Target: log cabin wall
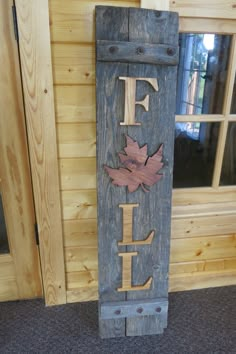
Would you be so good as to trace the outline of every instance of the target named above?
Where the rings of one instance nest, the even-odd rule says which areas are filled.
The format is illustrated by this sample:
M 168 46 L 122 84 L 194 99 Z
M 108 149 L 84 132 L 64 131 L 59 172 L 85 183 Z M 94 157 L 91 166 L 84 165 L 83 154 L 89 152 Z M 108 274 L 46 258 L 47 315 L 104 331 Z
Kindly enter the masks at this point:
M 64 245 L 66 265 L 66 278 L 67 302 L 97 300 L 97 289 L 98 285 L 97 272 L 96 180 L 96 149 L 95 78 L 94 11 L 95 5 L 104 5 L 138 7 L 141 2 L 136 0 L 124 1 L 108 1 L 49 0 L 52 60 L 54 80 L 54 88 L 60 175 L 60 183 L 63 214 Z M 215 165 L 213 187 L 181 189 L 174 190 L 173 200 L 170 276 L 170 291 L 177 291 L 236 284 L 236 187 L 217 188 L 217 175 L 223 161 Z M 180 11 L 180 31 L 199 30 L 199 26 L 211 32 L 217 27 L 221 33 L 236 33 L 234 17 L 236 18 L 235 10 L 231 12 L 231 2 L 226 6 L 216 5 L 211 0 L 209 7 L 204 8 L 206 2 L 198 0 L 199 6 L 193 7 L 193 1 L 189 1 L 189 7 L 182 1 L 171 2 L 171 10 Z M 221 161 L 220 144 L 225 144 L 225 122 L 222 114 L 217 118 L 221 125 L 220 141 L 218 145 L 217 161 Z M 199 16 L 198 23 L 189 18 L 190 12 L 192 17 Z M 232 91 L 232 81 L 228 80 L 228 89 Z M 181 121 L 189 119 L 177 116 L 176 119 Z M 201 16 L 207 16 L 212 19 L 200 19 Z M 227 20 L 213 18 L 226 16 Z M 231 63 L 234 69 L 235 63 L 232 58 Z M 205 117 L 206 121 L 213 118 Z

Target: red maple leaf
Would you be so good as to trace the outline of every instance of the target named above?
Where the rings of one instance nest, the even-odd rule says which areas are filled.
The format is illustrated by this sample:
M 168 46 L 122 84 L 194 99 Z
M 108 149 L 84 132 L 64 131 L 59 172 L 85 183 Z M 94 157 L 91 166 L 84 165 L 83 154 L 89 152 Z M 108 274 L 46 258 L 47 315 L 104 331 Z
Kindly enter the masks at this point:
M 163 148 L 163 143 L 160 147 L 157 152 L 153 155 L 149 157 L 147 154 L 147 144 L 140 148 L 137 142 L 133 140 L 133 139 L 126 135 L 126 139 L 127 145 L 124 149 L 126 154 L 119 153 L 119 157 L 121 161 L 125 168 L 121 167 L 122 168 L 114 169 L 104 165 L 104 167 L 108 174 L 113 179 L 112 184 L 119 186 L 127 186 L 129 192 L 133 192 L 137 190 L 140 185 L 146 193 L 148 191 L 143 185 L 151 186 L 158 182 L 162 177 L 162 175 L 157 173 L 163 166 L 162 158 Z

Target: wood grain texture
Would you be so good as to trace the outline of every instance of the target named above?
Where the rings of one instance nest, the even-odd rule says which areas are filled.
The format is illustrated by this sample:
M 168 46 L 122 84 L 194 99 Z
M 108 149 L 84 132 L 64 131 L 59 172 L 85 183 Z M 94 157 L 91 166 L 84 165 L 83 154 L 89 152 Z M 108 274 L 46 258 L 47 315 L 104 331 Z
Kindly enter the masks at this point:
M 171 276 L 170 279 L 170 291 L 174 292 L 177 291 L 193 290 L 205 288 L 218 287 L 223 286 L 236 285 L 236 270 L 227 270 L 225 271 L 201 272 L 198 274 L 181 274 L 175 277 Z
M 64 238 L 64 243 L 65 247 L 80 246 L 93 247 L 97 247 L 97 219 L 83 219 L 79 220 L 66 220 L 63 222 Z
M 102 40 L 96 42 L 96 46 L 97 60 L 101 61 L 114 62 L 114 61 L 130 63 L 136 63 L 164 65 L 177 65 L 178 61 L 178 47 L 171 46 L 167 44 L 166 45 L 160 44 L 139 43 L 120 41 L 110 41 Z
M 92 189 L 96 189 L 96 158 L 90 157 L 92 158 L 79 158 L 61 159 L 59 160 L 60 174 L 61 186 L 61 190 L 71 190 Z
M 226 258 L 224 259 L 217 259 L 201 261 L 195 261 L 175 263 L 170 263 L 170 277 L 172 280 L 169 287 L 169 291 L 172 291 L 172 284 L 174 284 L 176 279 L 181 275 L 192 275 L 192 286 L 194 286 L 194 279 L 195 275 L 197 280 L 198 277 L 206 272 L 212 272 L 212 275 L 216 274 L 220 271 L 236 271 L 236 258 Z M 98 288 L 98 273 L 97 269 L 95 270 L 87 270 L 75 271 L 67 273 L 67 286 L 68 290 L 75 290 L 81 288 L 85 289 L 86 288 Z M 183 290 L 190 290 L 191 288 L 186 288 Z
M 204 236 L 215 235 L 232 234 L 236 232 L 236 214 L 230 214 L 228 215 L 221 215 L 213 216 L 215 215 L 204 216 L 200 216 L 194 215 L 193 217 L 185 218 L 172 218 L 172 238 L 178 238 L 199 237 Z
M 217 259 L 218 258 L 222 259 L 236 256 L 236 238 L 235 233 L 231 235 L 213 236 L 195 238 L 179 239 L 172 239 L 171 244 L 171 251 L 170 262 L 173 263 L 188 261 Z
M 87 157 L 94 157 L 96 154 L 96 127 L 95 123 L 75 123 L 71 124 L 57 124 L 58 145 L 59 153 L 59 158 Z
M 168 66 L 139 65 L 129 64 L 129 76 L 148 77 L 158 77 L 159 91 L 152 95 L 148 116 L 140 127 L 128 127 L 128 134 L 138 141 L 142 145 L 148 141 L 148 154 L 155 152 L 159 146 L 163 143 L 163 156 L 164 166 L 162 170 L 163 176 L 159 182 L 151 187 L 151 193 L 143 193 L 140 189 L 128 196 L 126 200 L 130 203 L 137 201 L 141 204 L 135 215 L 134 234 L 140 239 L 150 230 L 156 230 L 151 249 L 143 248 L 139 257 L 133 259 L 133 284 L 140 284 L 144 283 L 152 270 L 153 285 L 150 291 L 131 292 L 127 294 L 127 299 L 132 300 L 167 297 L 168 287 L 169 247 L 170 231 L 172 179 L 173 149 L 175 116 L 175 89 L 174 85 L 176 74 L 176 68 Z M 178 16 L 174 13 L 149 11 L 144 9 L 130 9 L 129 32 L 129 40 L 153 43 L 167 43 L 174 46 L 178 44 Z M 127 335 L 153 334 L 163 330 L 167 324 L 167 318 L 160 318 L 153 316 L 147 316 L 136 320 L 131 318 L 127 320 Z M 142 97 L 148 88 L 140 86 L 137 91 L 137 98 Z M 132 249 L 138 252 L 138 246 Z
M 97 217 L 97 206 L 96 208 L 97 201 L 96 194 L 96 190 L 78 190 L 74 191 L 64 191 L 61 193 L 63 213 L 63 220 L 78 219 L 93 219 Z
M 232 0 L 208 0 L 207 2 L 204 0 L 176 0 L 174 1 L 170 0 L 170 11 L 177 11 L 180 17 L 188 17 L 205 18 L 236 19 L 236 13 L 235 2 Z
M 96 70 L 97 118 L 97 152 L 98 220 L 98 247 L 99 269 L 99 298 L 100 302 L 99 307 L 103 303 L 109 301 L 122 301 L 126 300 L 126 294 L 117 292 L 121 282 L 122 272 L 121 261 L 117 255 L 119 251 L 117 243 L 122 232 L 121 215 L 118 205 L 126 203 L 126 195 L 123 188 L 114 188 L 104 170 L 104 164 L 118 164 L 118 157 L 117 153 L 124 142 L 124 136 L 120 133 L 128 131 L 126 127 L 120 128 L 118 119 L 123 115 L 123 107 L 117 97 L 124 99 L 124 93 L 123 86 L 117 78 L 121 76 L 127 76 L 128 70 L 127 64 L 121 63 L 115 63 L 111 65 L 97 61 Z M 128 40 L 128 8 L 100 7 L 96 7 L 96 40 Z M 104 320 L 99 317 L 99 331 L 101 337 L 106 338 L 121 336 L 125 336 L 125 319 L 116 319 Z
M 180 20 L 180 32 L 197 33 L 208 33 L 229 34 L 234 34 L 236 31 L 235 20 L 231 19 L 232 20 L 228 19 L 216 18 L 218 19 L 210 18 L 195 18 L 181 17 Z
M 214 203 L 235 202 L 236 198 L 236 187 L 232 186 L 226 187 L 220 187 L 216 189 L 212 188 L 204 187 L 206 188 L 174 189 L 173 192 L 173 206 L 187 205 L 191 206 L 192 204 L 196 205 L 197 204 L 201 205 L 203 204 Z
M 30 171 L 29 165 L 25 121 L 20 72 L 18 48 L 14 37 L 14 33 L 12 21 L 12 2 L 0 0 L 0 11 L 1 15 L 0 28 L 1 55 L 0 58 L 0 104 L 1 108 L 0 119 L 0 187 L 3 203 L 10 251 L 15 270 L 14 275 L 14 281 L 3 283 L 0 280 L 0 287 L 4 293 L 1 294 L 1 300 L 30 298 L 42 296 L 42 291 L 38 251 L 35 241 L 35 232 L 34 228 L 35 218 Z M 7 274 L 3 263 L 0 261 L 0 274 Z M 6 258 L 8 256 L 0 256 Z
M 74 0 L 69 0 L 65 3 L 60 0 L 49 0 L 50 22 L 51 37 L 53 42 L 78 42 L 83 43 L 94 42 L 95 38 L 94 21 L 94 9 L 96 5 L 108 5 L 134 7 L 149 7 L 153 2 L 156 7 L 158 6 L 157 10 L 165 10 L 160 4 L 160 0 L 142 0 L 146 2 L 145 6 L 139 0 L 121 1 L 92 1 L 80 0 L 79 2 Z M 208 18 L 211 16 L 205 16 L 205 10 L 200 9 L 202 16 L 200 14 L 195 18 L 189 16 L 200 7 L 198 3 L 194 2 L 194 6 L 191 2 L 186 1 L 186 8 L 184 16 L 182 18 L 182 11 L 180 11 L 180 32 L 216 33 L 235 33 L 236 29 L 234 20 L 226 18 L 224 19 L 221 11 L 219 11 L 221 15 L 216 18 Z M 223 7 L 226 1 L 222 0 L 218 3 Z M 179 12 L 178 8 L 173 9 L 171 10 Z M 208 6 L 205 2 L 204 7 Z M 180 6 L 179 2 L 176 6 Z
M 40 242 L 40 249 L 43 283 L 45 299 L 47 305 L 66 303 L 64 258 L 59 185 L 54 106 L 49 27 L 48 0 L 32 0 L 28 1 L 22 0 L 17 0 L 16 3 L 18 18 L 19 36 L 20 40 L 19 42 L 26 116 L 34 195 Z
M 170 256 L 170 263 L 194 262 L 203 261 L 207 261 L 219 259 L 236 258 L 236 239 L 235 234 L 231 234 L 227 235 L 219 235 L 195 237 L 191 238 L 192 237 L 181 239 L 171 239 Z M 97 245 L 92 243 L 89 245 L 83 245 L 76 247 L 66 247 L 65 251 L 67 266 L 67 272 L 76 272 L 84 270 L 97 270 Z M 145 274 L 139 282 L 136 281 L 137 284 L 143 284 L 150 275 L 147 271 Z M 83 269 L 83 263 L 85 266 Z
M 151 9 L 156 10 L 165 11 L 169 11 L 169 0 L 141 0 L 140 2 L 141 8 Z
M 95 29 L 94 22 L 95 24 L 94 14 L 95 6 L 99 5 L 112 6 L 118 6 L 130 7 L 135 6 L 139 7 L 140 3 L 139 0 L 107 0 L 99 1 L 91 0 L 93 1 L 83 0 L 67 0 L 66 3 L 60 0 L 49 0 L 50 21 L 51 37 L 53 42 L 84 42 L 86 43 L 95 41 Z
M 54 86 L 55 103 L 56 117 L 58 123 L 83 123 L 94 122 L 96 121 L 95 104 L 95 86 L 84 85 L 80 86 Z
M 51 46 L 52 53 L 53 67 L 53 72 L 54 84 L 66 85 L 69 84 L 86 84 L 86 85 L 95 83 L 95 47 L 90 44 L 84 44 L 56 43 Z

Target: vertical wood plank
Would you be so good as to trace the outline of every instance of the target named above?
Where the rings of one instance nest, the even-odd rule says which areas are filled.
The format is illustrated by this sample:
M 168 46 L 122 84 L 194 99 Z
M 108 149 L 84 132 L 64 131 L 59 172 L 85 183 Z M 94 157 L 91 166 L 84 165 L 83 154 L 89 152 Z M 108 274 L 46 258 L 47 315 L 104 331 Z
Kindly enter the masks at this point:
M 175 97 L 176 67 L 130 63 L 120 64 L 113 56 L 113 61 L 104 63 L 97 59 L 97 132 L 98 204 L 99 256 L 99 285 L 100 305 L 104 308 L 112 302 L 120 303 L 126 299 L 131 304 L 137 300 L 142 302 L 163 299 L 167 302 L 171 209 L 171 201 L 173 158 L 175 117 Z M 173 55 L 178 45 L 178 15 L 174 13 L 147 10 L 143 9 L 129 9 L 122 13 L 122 8 L 100 7 L 97 10 L 97 40 L 103 40 L 110 41 L 110 52 L 114 54 L 118 50 L 113 41 L 117 40 L 136 43 L 141 47 L 142 43 L 161 44 L 167 44 L 176 48 L 168 54 Z M 127 130 L 131 138 L 137 141 L 140 147 L 147 143 L 149 156 L 155 154 L 162 143 L 164 146 L 164 165 L 162 181 L 151 187 L 150 193 L 145 193 L 141 188 L 129 194 L 127 188 L 114 186 L 104 170 L 104 165 L 114 168 L 121 166 L 117 155 L 125 148 L 124 135 Z M 150 99 L 148 112 L 143 112 L 143 107 L 136 105 L 136 121 L 141 122 L 139 126 L 134 125 L 130 126 L 119 125 L 124 120 L 125 102 L 124 80 L 118 80 L 123 76 L 158 80 L 159 91 L 154 90 L 152 86 L 143 80 L 137 83 L 137 89 L 136 102 L 140 102 L 148 94 Z M 153 315 L 126 318 L 125 325 L 122 318 L 117 321 L 125 327 L 125 335 L 132 336 L 162 333 L 167 324 L 167 306 Z M 133 212 L 134 216 L 132 224 L 127 225 L 127 232 L 133 230 L 131 238 L 135 241 L 122 244 L 121 239 L 126 237 L 126 232 L 122 231 L 123 226 L 122 221 L 126 223 L 126 218 L 122 218 L 118 206 L 124 205 L 125 201 L 130 205 L 139 205 Z M 101 334 L 108 336 L 124 335 L 124 331 L 117 332 L 112 320 L 103 319 L 100 312 L 100 322 Z M 155 235 L 151 244 L 144 244 L 143 239 L 154 231 Z M 119 75 L 118 69 L 123 66 L 128 74 Z M 124 26 L 125 16 L 128 17 L 128 27 Z M 114 318 L 122 313 L 118 309 L 114 314 Z M 111 36 L 113 32 L 122 34 L 122 39 L 117 35 Z M 118 257 L 123 258 L 123 268 Z M 111 330 L 104 329 L 101 323 Z M 124 297 L 119 297 L 118 292 Z
M 47 305 L 61 304 L 66 302 L 65 279 L 61 212 L 59 188 L 55 120 L 52 74 L 49 27 L 48 0 L 16 0 L 19 34 L 19 43 L 26 116 L 29 144 L 30 158 L 32 173 L 34 195 L 35 199 L 36 215 L 38 224 L 40 244 L 40 252 L 45 300 Z
M 140 146 L 148 143 L 148 155 L 154 154 L 163 143 L 163 153 L 164 167 L 161 171 L 163 175 L 162 179 L 150 188 L 150 192 L 145 193 L 139 188 L 136 192 L 128 194 L 127 199 L 129 203 L 139 203 L 140 207 L 135 209 L 134 238 L 141 239 L 151 230 L 156 231 L 150 247 L 143 247 L 138 257 L 134 257 L 133 264 L 133 284 L 144 284 L 148 277 L 153 276 L 152 290 L 127 293 L 127 300 L 141 300 L 155 298 L 168 298 L 168 280 L 169 258 L 171 211 L 172 183 L 174 141 L 175 116 L 175 99 L 177 67 L 152 65 L 141 65 L 129 64 L 129 76 L 157 78 L 159 88 L 159 92 L 154 92 L 150 89 L 150 99 L 149 112 L 145 114 L 142 110 L 136 110 L 137 120 L 142 122 L 141 127 L 128 127 L 128 135 L 139 142 Z M 143 9 L 130 9 L 129 18 L 129 41 L 141 41 L 154 44 L 167 43 L 174 46 L 178 46 L 178 18 L 177 13 L 161 12 L 159 18 L 157 12 Z M 161 333 L 167 325 L 167 313 L 162 312 L 156 316 L 145 316 L 137 318 L 126 318 L 126 336 Z M 137 91 L 137 100 L 147 93 L 148 86 L 140 84 Z M 141 248 L 137 247 L 131 249 L 137 251 Z
M 124 136 L 120 132 L 119 122 L 123 117 L 123 108 L 116 96 L 118 96 L 124 99 L 124 92 L 122 83 L 118 79 L 119 76 L 127 76 L 127 64 L 116 63 L 108 65 L 98 61 L 96 68 L 97 108 L 97 175 L 98 197 L 98 242 L 99 250 L 98 254 L 99 260 L 99 291 L 100 307 L 103 302 L 110 301 L 120 301 L 125 300 L 125 293 L 119 293 L 116 289 L 121 285 L 121 260 L 118 256 L 118 238 L 122 233 L 121 211 L 118 204 L 126 203 L 126 194 L 123 188 L 114 188 L 110 182 L 110 180 L 104 169 L 104 165 L 108 163 L 112 166 L 116 166 L 119 162 L 117 152 L 124 143 Z M 96 9 L 96 40 L 108 39 L 113 40 L 128 40 L 128 8 L 98 7 Z M 125 336 L 125 318 L 120 319 L 99 320 L 99 328 L 101 337 L 106 338 L 112 337 Z M 126 127 L 121 127 L 122 132 L 128 131 Z
M 42 296 L 42 288 L 41 283 L 38 250 L 35 240 L 35 234 L 34 225 L 35 219 L 30 171 L 28 157 L 25 123 L 20 72 L 17 43 L 14 36 L 12 16 L 12 8 L 13 2 L 10 0 L 0 0 L 0 12 L 1 16 L 0 27 L 0 105 L 1 109 L 0 116 L 0 188 L 2 196 L 11 256 L 14 263 L 15 273 L 14 271 L 15 279 L 5 296 L 0 296 L 2 300 L 6 300 L 14 298 L 24 299 Z M 0 272 L 3 277 L 5 275 L 0 261 Z M 18 290 L 14 289 L 16 283 Z M 2 287 L 2 281 L 0 281 L 0 287 Z M 3 259 L 8 256 L 1 256 Z

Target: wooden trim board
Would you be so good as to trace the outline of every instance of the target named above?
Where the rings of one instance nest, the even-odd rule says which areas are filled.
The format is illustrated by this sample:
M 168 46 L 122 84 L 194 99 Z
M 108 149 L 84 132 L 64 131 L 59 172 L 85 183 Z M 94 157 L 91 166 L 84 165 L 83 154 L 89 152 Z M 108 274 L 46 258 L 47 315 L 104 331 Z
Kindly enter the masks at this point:
M 62 223 L 59 188 L 55 119 L 53 89 L 49 25 L 48 0 L 15 0 L 18 20 L 20 57 L 22 69 L 23 88 L 28 134 L 30 155 L 35 203 L 39 234 L 40 244 L 40 249 L 43 283 L 45 299 L 47 305 L 51 305 L 62 304 L 66 302 L 64 257 L 63 246 Z

